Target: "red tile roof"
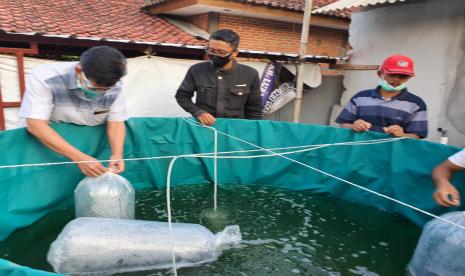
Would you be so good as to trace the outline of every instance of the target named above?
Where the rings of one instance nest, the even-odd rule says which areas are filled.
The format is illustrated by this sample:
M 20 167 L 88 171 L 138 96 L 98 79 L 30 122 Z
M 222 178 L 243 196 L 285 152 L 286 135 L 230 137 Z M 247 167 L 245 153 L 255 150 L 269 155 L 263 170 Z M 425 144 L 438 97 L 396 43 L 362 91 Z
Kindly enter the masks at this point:
M 161 18 L 141 12 L 141 8 L 144 4 L 144 0 L 89 0 L 85 1 L 79 0 L 0 0 L 0 31 L 15 33 L 39 33 L 43 35 L 63 35 L 124 40 L 131 40 L 141 42 L 155 42 L 197 45 L 204 45 L 205 41 L 188 34 L 176 26 Z

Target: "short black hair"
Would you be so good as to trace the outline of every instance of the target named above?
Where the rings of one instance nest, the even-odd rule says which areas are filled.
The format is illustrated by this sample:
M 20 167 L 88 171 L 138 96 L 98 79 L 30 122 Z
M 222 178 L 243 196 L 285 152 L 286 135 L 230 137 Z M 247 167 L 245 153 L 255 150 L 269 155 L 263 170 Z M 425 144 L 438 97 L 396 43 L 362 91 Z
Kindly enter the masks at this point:
M 108 87 L 115 85 L 126 73 L 126 57 L 118 50 L 108 46 L 96 46 L 98 47 L 93 47 L 85 51 L 81 56 L 79 62 L 86 77 L 96 82 L 97 85 Z
M 240 39 L 238 34 L 233 31 L 229 29 L 221 29 L 214 32 L 210 35 L 210 39 L 223 41 L 230 44 L 234 49 L 237 49 L 239 45 Z

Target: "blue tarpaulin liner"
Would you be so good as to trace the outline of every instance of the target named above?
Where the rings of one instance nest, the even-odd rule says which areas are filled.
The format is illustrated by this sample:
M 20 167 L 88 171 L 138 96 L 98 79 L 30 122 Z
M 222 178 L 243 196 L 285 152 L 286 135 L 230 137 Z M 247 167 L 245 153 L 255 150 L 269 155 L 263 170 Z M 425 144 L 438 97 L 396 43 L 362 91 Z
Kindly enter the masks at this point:
M 383 143 L 360 145 L 332 145 L 309 151 L 291 154 L 286 156 L 330 174 L 435 214 L 442 214 L 447 210 L 439 207 L 431 198 L 434 188 L 431 178 L 432 169 L 460 149 L 435 143 L 411 139 L 402 139 Z M 127 121 L 127 133 L 124 158 L 136 158 L 171 156 L 170 158 L 126 161 L 126 170 L 123 174 L 137 189 L 150 187 L 163 188 L 166 184 L 167 168 L 173 156 L 196 153 L 210 153 L 214 151 L 214 137 L 212 129 L 191 125 L 182 118 L 135 118 Z M 30 225 L 49 212 L 73 204 L 73 191 L 83 176 L 75 164 L 0 168 L 0 240 L 4 240 L 16 229 Z M 348 200 L 359 202 L 394 213 L 401 214 L 419 225 L 426 223 L 430 217 L 306 167 L 279 156 L 263 158 L 243 159 L 218 159 L 218 183 L 257 184 L 297 190 L 311 190 L 316 193 L 327 193 Z M 276 148 L 385 139 L 390 136 L 374 132 L 356 133 L 351 130 L 322 126 L 269 121 L 235 120 L 218 119 L 214 127 L 218 130 L 264 148 Z M 0 133 L 0 148 L 3 153 L 0 166 L 60 162 L 69 161 L 45 147 L 23 128 Z M 73 145 L 84 152 L 101 160 L 109 159 L 110 152 L 105 126 L 89 127 L 54 123 L 53 128 Z M 178 158 L 173 170 L 172 185 L 183 185 L 213 182 L 213 162 L 211 158 Z M 218 152 L 258 149 L 248 144 L 218 133 Z M 0 258 L 0 274 L 29 275 L 47 273 L 15 265 Z M 452 181 L 456 184 L 465 183 L 465 173 L 457 173 Z M 245 153 L 248 155 L 270 154 L 269 151 Z M 456 185 L 463 195 L 463 185 Z

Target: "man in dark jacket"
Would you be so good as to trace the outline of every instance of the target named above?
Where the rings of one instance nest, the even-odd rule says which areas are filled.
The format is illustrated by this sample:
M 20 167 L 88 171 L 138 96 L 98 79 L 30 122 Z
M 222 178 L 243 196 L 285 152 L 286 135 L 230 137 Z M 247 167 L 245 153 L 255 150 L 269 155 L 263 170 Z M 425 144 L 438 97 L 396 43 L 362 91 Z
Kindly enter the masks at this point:
M 236 118 L 257 119 L 261 119 L 261 104 L 259 86 L 259 76 L 256 70 L 248 66 L 237 63 L 235 59 L 238 54 L 239 36 L 231 30 L 223 29 L 215 32 L 211 34 L 206 52 L 211 61 L 196 64 L 190 67 L 183 82 L 180 86 L 176 94 L 176 99 L 179 105 L 186 111 L 190 113 L 200 121 L 203 125 L 214 125 L 216 117 L 223 118 Z M 196 91 L 196 99 L 195 103 L 191 100 Z

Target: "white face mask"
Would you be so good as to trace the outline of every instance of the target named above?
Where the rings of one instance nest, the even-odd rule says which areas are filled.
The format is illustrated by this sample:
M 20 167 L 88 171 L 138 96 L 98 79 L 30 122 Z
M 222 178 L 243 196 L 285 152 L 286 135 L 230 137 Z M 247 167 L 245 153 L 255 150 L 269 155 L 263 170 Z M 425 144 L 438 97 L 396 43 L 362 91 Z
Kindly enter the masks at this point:
M 82 85 L 78 78 L 77 81 L 77 87 L 83 92 L 87 99 L 92 100 L 94 100 L 102 96 L 102 94 L 100 94 L 90 89 L 85 85 Z
M 77 87 L 82 91 L 83 91 L 87 99 L 91 100 L 95 100 L 105 95 L 105 93 L 111 88 L 99 89 L 92 88 L 92 82 L 87 78 L 83 72 L 80 73 L 80 74 L 83 80 L 82 84 L 79 77 L 76 79 L 77 83 Z
M 387 81 L 382 78 L 381 78 L 379 82 L 379 84 L 385 91 L 392 92 L 398 92 L 406 88 L 406 86 L 407 82 L 404 83 L 396 87 L 391 86 Z

